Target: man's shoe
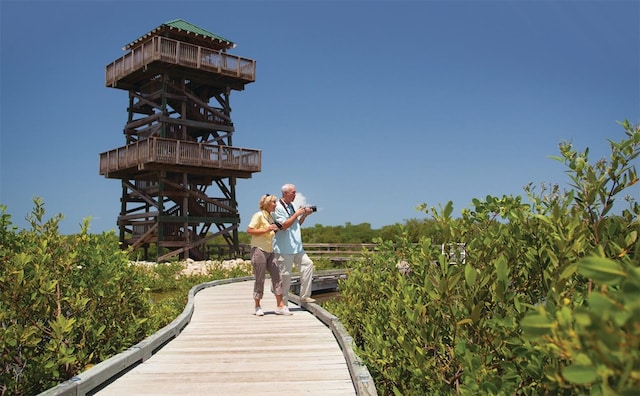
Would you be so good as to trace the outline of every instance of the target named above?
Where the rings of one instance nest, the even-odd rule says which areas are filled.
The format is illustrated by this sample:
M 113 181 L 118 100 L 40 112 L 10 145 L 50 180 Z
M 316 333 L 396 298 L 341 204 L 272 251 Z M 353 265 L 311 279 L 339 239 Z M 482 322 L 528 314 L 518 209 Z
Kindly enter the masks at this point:
M 255 315 L 258 316 L 264 316 L 264 312 L 262 310 L 260 306 L 256 307 L 255 308 Z
M 314 298 L 308 297 L 300 300 L 304 303 L 314 303 L 316 300 Z
M 280 307 L 276 308 L 275 313 L 277 315 L 285 315 L 289 316 L 294 314 L 290 312 L 287 306 L 285 306 L 281 308 Z

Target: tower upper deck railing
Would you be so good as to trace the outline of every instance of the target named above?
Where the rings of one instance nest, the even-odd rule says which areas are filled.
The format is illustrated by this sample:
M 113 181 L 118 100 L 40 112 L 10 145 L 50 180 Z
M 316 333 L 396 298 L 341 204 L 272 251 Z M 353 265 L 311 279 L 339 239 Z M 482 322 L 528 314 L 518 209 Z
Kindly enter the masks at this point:
M 199 70 L 207 71 L 242 80 L 246 83 L 255 82 L 255 64 L 254 60 L 233 55 L 217 50 L 195 45 L 164 37 L 155 36 L 148 41 L 133 49 L 128 53 L 106 67 L 106 86 L 115 86 L 118 81 L 143 69 L 154 62 L 177 65 Z
M 215 145 L 171 139 L 152 137 L 100 154 L 100 174 L 108 177 L 113 172 L 125 171 L 132 168 L 140 170 L 151 164 L 160 164 L 195 167 L 199 168 L 204 172 L 208 172 L 212 169 L 236 170 L 240 172 L 247 172 L 249 176 L 253 172 L 259 172 L 261 168 L 261 151 L 257 150 L 227 146 Z

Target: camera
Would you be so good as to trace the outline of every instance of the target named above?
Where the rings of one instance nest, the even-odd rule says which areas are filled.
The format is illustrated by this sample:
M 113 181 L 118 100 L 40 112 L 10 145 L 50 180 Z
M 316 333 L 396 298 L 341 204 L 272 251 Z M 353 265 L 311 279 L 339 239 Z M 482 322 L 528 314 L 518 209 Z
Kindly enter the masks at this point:
M 312 212 L 317 212 L 317 206 L 313 205 L 315 206 L 309 206 L 305 207 L 308 208 L 312 210 Z

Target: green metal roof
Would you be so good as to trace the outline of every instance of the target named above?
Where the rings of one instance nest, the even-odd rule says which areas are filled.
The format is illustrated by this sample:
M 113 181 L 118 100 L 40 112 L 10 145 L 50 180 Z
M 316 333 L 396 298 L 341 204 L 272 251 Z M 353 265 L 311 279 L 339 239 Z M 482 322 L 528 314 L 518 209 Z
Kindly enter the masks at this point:
M 151 31 L 125 46 L 124 50 L 130 49 L 140 42 L 145 40 L 151 36 L 166 28 L 173 29 L 177 29 L 178 31 L 182 31 L 207 38 L 226 48 L 234 48 L 236 44 L 229 40 L 190 23 L 182 19 L 176 19 L 164 23 Z
M 193 33 L 200 34 L 204 36 L 213 38 L 233 44 L 231 41 L 224 38 L 199 27 L 181 19 L 177 19 L 164 23 L 165 25 L 179 29 L 185 30 Z

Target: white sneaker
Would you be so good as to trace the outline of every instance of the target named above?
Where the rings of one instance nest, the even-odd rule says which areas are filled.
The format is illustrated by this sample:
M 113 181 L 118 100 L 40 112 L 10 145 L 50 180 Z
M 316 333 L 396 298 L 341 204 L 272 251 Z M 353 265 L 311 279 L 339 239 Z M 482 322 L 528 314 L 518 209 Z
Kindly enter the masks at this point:
M 289 311 L 288 307 L 286 306 L 285 306 L 281 308 L 276 308 L 275 313 L 277 315 L 285 315 L 289 316 L 294 314 L 293 313 Z
M 262 310 L 260 306 L 256 307 L 255 308 L 255 315 L 258 316 L 264 316 L 264 312 Z
M 314 303 L 316 300 L 314 298 L 308 297 L 300 300 L 304 303 Z

